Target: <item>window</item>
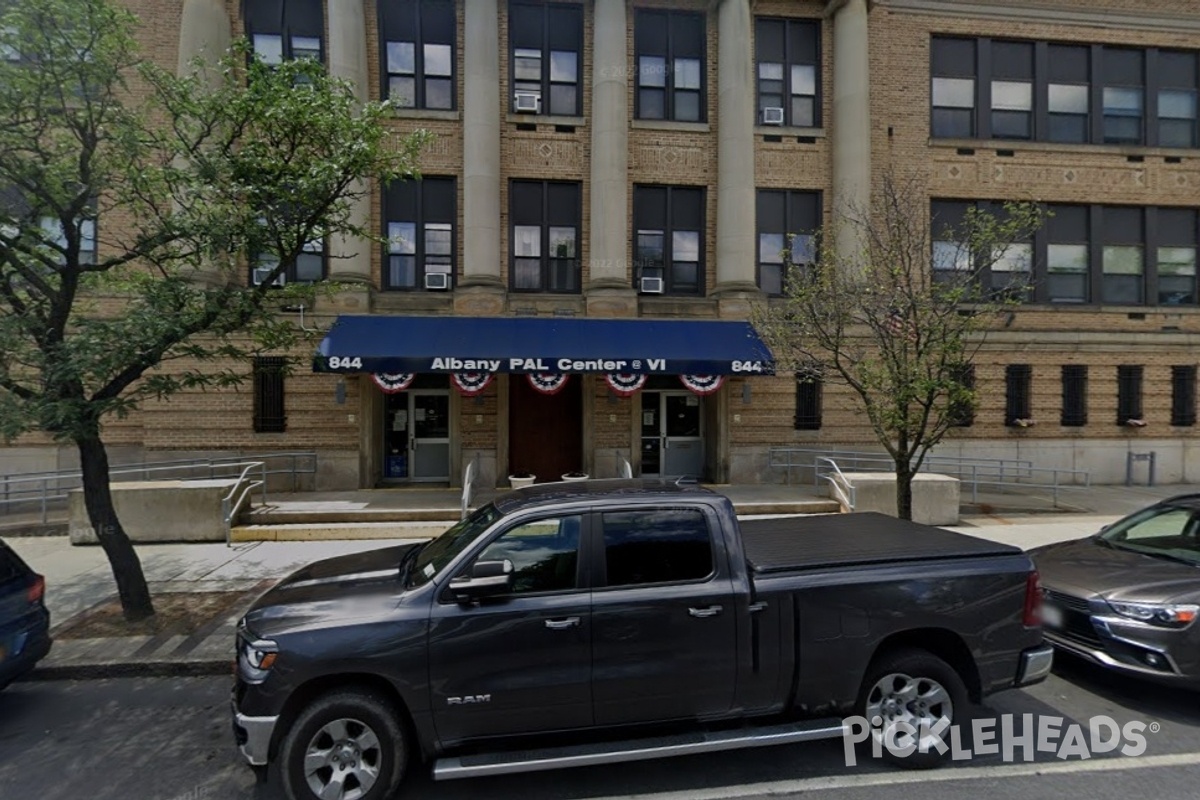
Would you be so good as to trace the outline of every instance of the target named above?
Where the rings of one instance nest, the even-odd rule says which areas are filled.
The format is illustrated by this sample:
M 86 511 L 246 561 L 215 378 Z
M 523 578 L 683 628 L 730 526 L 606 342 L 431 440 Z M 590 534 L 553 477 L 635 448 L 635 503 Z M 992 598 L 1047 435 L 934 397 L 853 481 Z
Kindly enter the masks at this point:
M 425 176 L 418 180 L 397 181 L 384 190 L 385 236 L 387 240 L 383 283 L 386 289 L 453 288 L 455 270 L 456 183 L 454 178 Z M 444 279 L 427 279 L 431 275 L 445 275 Z
M 583 34 L 581 5 L 560 5 L 536 2 L 513 2 L 510 6 L 509 28 L 511 45 L 512 107 L 515 112 L 526 108 L 524 101 L 531 97 L 535 98 L 538 112 L 552 115 L 577 116 L 582 114 L 580 83 L 581 75 L 581 45 Z
M 1157 231 L 1158 241 L 1155 249 L 1157 280 L 1157 303 L 1164 305 L 1194 305 L 1198 302 L 1196 276 L 1198 235 L 1196 211 L 1191 209 L 1157 209 Z
M 284 379 L 286 364 L 286 359 L 282 357 L 255 357 L 253 366 L 254 411 L 253 422 L 254 432 L 286 432 L 286 420 L 284 394 Z
M 1140 50 L 1124 49 L 1105 49 L 1102 66 L 1103 82 L 1102 94 L 1103 102 L 1103 143 L 1139 144 L 1143 142 L 1144 94 L 1144 52 Z
M 396 106 L 402 108 L 447 110 L 455 108 L 455 46 L 456 24 L 453 0 L 399 0 L 379 5 L 382 46 L 381 59 L 384 81 L 381 94 Z
M 973 425 L 975 413 L 974 393 L 976 384 L 974 364 L 958 364 L 950 373 L 951 378 L 961 391 L 956 391 L 951 395 L 947 409 L 948 424 L 953 427 L 969 427 Z
M 819 430 L 822 426 L 822 394 L 823 382 L 820 368 L 815 367 L 796 373 L 796 385 L 794 429 L 799 430 Z
M 1062 382 L 1062 404 L 1061 425 L 1068 427 L 1080 427 L 1087 424 L 1087 381 L 1088 367 L 1084 365 L 1064 365 L 1061 370 Z
M 662 509 L 606 513 L 602 515 L 602 524 L 608 587 L 631 586 L 703 580 L 712 574 L 714 564 L 708 524 L 702 512 L 694 509 Z
M 304 244 L 300 254 L 271 281 L 272 285 L 282 286 L 287 283 L 315 283 L 325 278 L 325 243 L 323 239 L 317 239 Z M 251 285 L 258 285 L 268 280 L 268 276 L 275 270 L 279 263 L 278 257 L 268 253 L 260 253 L 253 261 L 251 268 Z
M 1142 398 L 1143 366 L 1122 365 L 1117 368 L 1118 376 L 1117 425 L 1124 425 L 1130 420 L 1143 420 Z
M 812 265 L 815 260 L 813 233 L 821 226 L 821 196 L 820 192 L 776 190 L 759 190 L 757 194 L 758 263 L 757 280 L 759 288 L 768 295 L 778 296 L 783 294 L 789 266 L 803 267 Z
M 1184 365 L 1171 367 L 1172 404 L 1171 417 L 1171 426 L 1194 426 L 1196 421 L 1196 384 L 1197 368 L 1193 365 Z
M 1033 135 L 1034 45 L 1028 42 L 998 42 L 992 42 L 992 79 L 990 84 L 991 102 L 991 133 L 994 138 L 1013 139 L 1031 139 Z
M 1032 422 L 1031 397 L 1031 388 L 1032 368 L 1028 365 L 1008 365 L 1005 372 L 1006 396 L 1005 425 L 1010 426 L 1024 427 Z
M 635 13 L 635 47 L 637 62 L 636 91 L 636 118 L 653 119 L 699 122 L 705 119 L 704 79 L 706 35 L 704 14 L 638 9 Z
M 757 58 L 757 75 L 759 123 L 767 119 L 766 109 L 777 108 L 783 110 L 783 125 L 802 127 L 820 127 L 820 21 L 804 19 L 776 19 L 758 18 L 755 23 L 755 43 Z
M 268 64 L 278 64 L 287 59 L 307 58 L 319 61 L 324 61 L 323 45 L 324 21 L 321 0 L 246 0 L 244 7 L 247 34 L 256 55 Z
M 657 278 L 663 281 L 663 291 L 672 294 L 702 294 L 704 290 L 704 248 L 703 239 L 705 228 L 704 189 L 697 188 L 646 186 L 634 186 L 635 261 L 635 288 L 642 286 L 642 278 Z
M 1089 208 L 1085 206 L 1053 206 L 1044 227 L 1048 241 L 1046 261 L 1046 289 L 1048 301 L 1052 303 L 1086 303 L 1090 300 Z
M 485 547 L 477 561 L 510 561 L 513 565 L 511 594 L 569 591 L 578 588 L 578 557 L 582 517 L 576 515 L 559 518 L 542 519 L 521 524 L 505 532 L 497 539 Z
M 512 257 L 510 284 L 514 291 L 572 293 L 580 291 L 581 283 L 578 243 L 580 224 L 580 185 L 576 183 L 513 181 L 510 202 Z
M 953 287 L 965 285 L 974 279 L 974 260 L 967 242 L 960 240 L 968 210 L 973 204 L 960 201 L 933 200 L 931 204 L 932 258 L 933 281 Z
M 1090 74 L 1090 49 L 1085 46 L 1057 45 L 1052 43 L 1048 48 L 1047 121 L 1046 137 L 1049 141 L 1067 143 L 1084 143 L 1090 140 L 1089 90 Z
M 1104 209 L 1101 300 L 1105 303 L 1122 304 L 1142 304 L 1144 296 L 1144 243 L 1143 208 L 1111 207 Z
M 931 87 L 932 115 L 931 126 L 932 136 L 940 138 L 968 138 L 975 135 L 976 65 L 976 44 L 975 40 L 934 37 L 932 44 L 932 83 Z
M 39 220 L 42 233 L 42 241 L 52 252 L 52 258 L 61 265 L 66 263 L 66 252 L 70 245 L 67 232 L 59 219 L 47 215 Z M 96 221 L 90 217 L 76 220 L 75 231 L 79 250 L 78 263 L 82 265 L 95 264 L 97 256 Z
M 1157 72 L 1160 82 L 1158 97 L 1158 146 L 1190 148 L 1197 145 L 1197 54 L 1190 52 L 1179 52 L 1163 51 L 1158 54 L 1158 67 Z

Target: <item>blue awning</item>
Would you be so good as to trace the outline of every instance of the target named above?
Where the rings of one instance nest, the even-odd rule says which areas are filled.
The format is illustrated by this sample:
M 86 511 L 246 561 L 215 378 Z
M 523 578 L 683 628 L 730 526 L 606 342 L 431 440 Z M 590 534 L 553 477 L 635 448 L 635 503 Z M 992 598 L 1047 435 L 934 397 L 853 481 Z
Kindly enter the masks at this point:
M 342 315 L 332 325 L 313 360 L 315 372 L 358 373 L 448 373 L 452 372 L 646 374 L 684 375 L 772 374 L 772 355 L 750 323 L 737 321 L 570 318 Z

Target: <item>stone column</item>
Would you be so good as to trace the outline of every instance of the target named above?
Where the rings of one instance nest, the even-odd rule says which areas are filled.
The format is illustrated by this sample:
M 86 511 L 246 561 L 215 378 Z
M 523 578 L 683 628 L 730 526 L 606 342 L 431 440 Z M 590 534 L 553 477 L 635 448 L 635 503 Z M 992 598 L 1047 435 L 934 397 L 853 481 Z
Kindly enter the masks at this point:
M 861 232 L 845 223 L 849 212 L 865 213 L 869 210 L 871 194 L 871 158 L 869 41 L 867 0 L 841 0 L 830 7 L 834 17 L 833 53 L 832 150 L 833 217 L 830 221 L 836 226 L 835 246 L 840 257 L 854 264 L 861 248 Z
M 500 102 L 499 37 L 498 0 L 471 0 L 466 3 L 464 33 L 464 96 L 462 105 L 464 126 L 463 183 L 463 279 L 460 284 L 470 299 L 456 297 L 460 312 L 497 313 L 502 309 L 501 263 L 504 255 L 501 250 L 500 219 L 501 214 L 500 145 L 501 106 Z
M 752 19 L 749 0 L 721 0 L 718 16 L 718 117 L 717 121 L 718 149 L 716 252 L 716 294 L 727 295 L 757 291 L 755 276 L 756 227 L 755 222 L 755 151 L 754 147 L 755 93 L 752 41 Z
M 224 0 L 184 0 L 181 17 L 177 74 L 182 77 L 190 73 L 192 69 L 192 61 L 200 55 L 209 66 L 214 66 L 226 52 L 232 41 L 231 21 L 227 13 Z
M 368 74 L 366 52 L 367 47 L 365 17 L 362 0 L 328 0 L 327 10 L 328 16 L 329 44 L 327 50 L 330 75 L 343 78 L 351 83 L 360 102 L 368 100 Z M 371 279 L 371 256 L 373 245 L 366 239 L 346 234 L 336 234 L 329 239 L 329 271 L 331 280 L 354 283 L 369 283 Z M 356 184 L 352 190 L 362 193 L 351 209 L 351 221 L 360 227 L 367 228 L 370 224 L 370 198 L 362 184 Z
M 629 211 L 628 178 L 629 113 L 627 92 L 629 73 L 627 38 L 628 28 L 625 0 L 596 0 L 593 37 L 592 99 L 590 116 L 591 134 L 590 190 L 589 283 L 587 288 L 589 316 L 623 316 L 636 314 L 636 295 L 632 287 Z

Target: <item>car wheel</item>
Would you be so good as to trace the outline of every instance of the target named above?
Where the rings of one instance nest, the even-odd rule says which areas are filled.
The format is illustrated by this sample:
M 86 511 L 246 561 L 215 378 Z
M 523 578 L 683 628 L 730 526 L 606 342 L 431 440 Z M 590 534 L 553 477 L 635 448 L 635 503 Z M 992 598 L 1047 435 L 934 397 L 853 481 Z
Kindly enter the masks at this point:
M 346 690 L 330 693 L 319 698 L 302 711 L 294 721 L 281 744 L 279 765 L 285 796 L 290 800 L 381 800 L 392 796 L 404 774 L 407 762 L 407 743 L 395 706 L 385 698 L 372 692 Z
M 925 769 L 933 767 L 949 757 L 950 728 L 967 711 L 967 692 L 961 677 L 948 663 L 928 652 L 916 649 L 903 649 L 886 654 L 871 665 L 864 681 L 859 704 L 859 710 L 870 726 L 872 751 L 880 750 L 885 759 L 908 768 Z

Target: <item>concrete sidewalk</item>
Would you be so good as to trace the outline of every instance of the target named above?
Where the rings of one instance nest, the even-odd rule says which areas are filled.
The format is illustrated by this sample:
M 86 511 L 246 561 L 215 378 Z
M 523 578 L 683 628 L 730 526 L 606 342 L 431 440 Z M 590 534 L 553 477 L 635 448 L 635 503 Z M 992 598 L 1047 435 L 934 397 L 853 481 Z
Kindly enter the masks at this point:
M 137 547 L 152 593 L 258 591 L 313 560 L 414 541 L 411 537 L 363 540 L 264 542 L 240 544 L 146 544 Z M 51 653 L 39 666 L 32 677 L 51 678 L 170 674 L 229 674 L 233 658 L 234 626 L 254 594 L 248 594 L 245 602 L 188 636 L 126 636 L 96 639 L 57 638 Z M 951 529 L 1024 548 L 1095 534 L 1101 526 L 1162 497 L 1189 491 L 1191 487 L 1099 487 L 1069 490 L 1070 497 L 1060 496 L 1057 507 L 1048 496 L 1028 495 L 980 496 L 980 505 L 966 508 L 961 524 Z M 46 601 L 56 628 L 97 604 L 115 597 L 115 587 L 108 561 L 100 547 L 72 546 L 66 536 L 5 537 L 7 542 L 36 570 L 47 577 Z

